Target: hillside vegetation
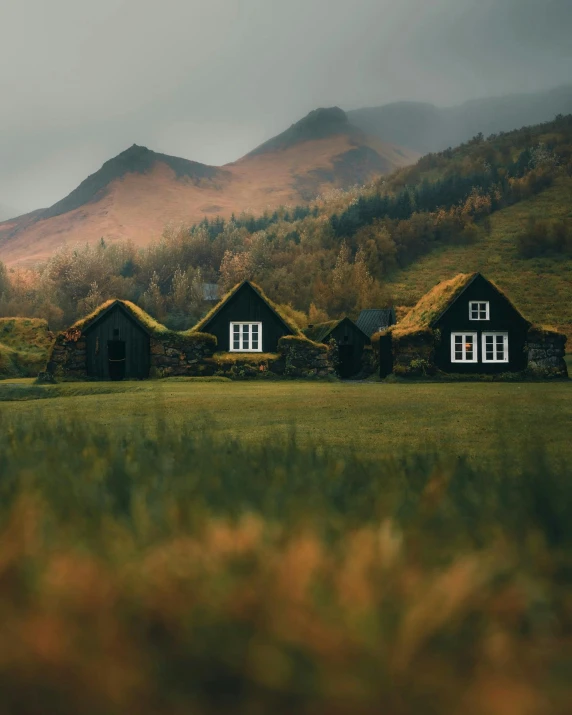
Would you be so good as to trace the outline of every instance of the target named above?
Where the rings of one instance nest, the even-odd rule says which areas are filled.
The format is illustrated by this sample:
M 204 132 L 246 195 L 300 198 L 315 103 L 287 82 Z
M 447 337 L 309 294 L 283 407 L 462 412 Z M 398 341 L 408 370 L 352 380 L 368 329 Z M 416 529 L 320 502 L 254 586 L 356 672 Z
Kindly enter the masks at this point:
M 348 122 L 346 114 L 338 108 L 324 108 L 314 111 L 281 134 L 240 159 L 222 167 L 215 167 L 155 152 L 145 147 L 135 145 L 106 162 L 67 196 L 47 209 L 40 209 L 8 221 L 0 222 L 0 259 L 8 265 L 33 266 L 53 256 L 59 247 L 76 243 L 96 245 L 102 238 L 108 243 L 129 239 L 138 249 L 158 239 L 166 225 L 199 222 L 205 217 L 222 216 L 226 219 L 246 209 L 259 214 L 288 203 L 301 204 L 332 188 L 346 188 L 414 162 L 418 157 L 418 153 L 390 145 L 374 137 L 369 137 Z
M 317 323 L 346 314 L 354 318 L 361 309 L 387 305 L 412 306 L 430 286 L 461 271 L 479 270 L 500 283 L 530 319 L 571 331 L 570 307 L 566 296 L 572 252 L 572 222 L 570 214 L 570 191 L 572 180 L 572 114 L 544 124 L 484 138 L 481 134 L 453 150 L 427 155 L 414 164 L 364 186 L 327 192 L 306 207 L 289 206 L 259 214 L 245 213 L 226 219 L 220 216 L 190 225 L 176 225 L 165 231 L 161 239 L 142 251 L 127 242 L 63 248 L 35 272 L 12 271 L 1 279 L 0 313 L 47 317 L 52 325 L 67 325 L 105 300 L 114 297 L 135 301 L 166 326 L 179 329 L 189 328 L 207 311 L 201 288 L 203 282 L 218 282 L 222 293 L 245 277 L 258 283 L 275 303 L 287 305 L 296 324 Z
M 529 320 L 535 323 L 553 325 L 565 330 L 572 340 L 572 255 L 548 255 L 526 258 L 519 252 L 519 238 L 526 232 L 532 218 L 542 221 L 549 219 L 572 222 L 572 178 L 564 177 L 557 180 L 553 186 L 531 198 L 492 214 L 486 231 L 479 232 L 477 240 L 466 245 L 442 246 L 388 277 L 387 286 L 399 306 L 411 306 L 438 281 L 449 278 L 457 272 L 464 273 L 479 271 L 503 287 L 517 306 Z
M 1 318 L 0 323 L 0 377 L 20 377 L 35 376 L 45 367 L 48 355 L 54 336 L 49 330 L 47 322 L 42 319 L 12 318 Z

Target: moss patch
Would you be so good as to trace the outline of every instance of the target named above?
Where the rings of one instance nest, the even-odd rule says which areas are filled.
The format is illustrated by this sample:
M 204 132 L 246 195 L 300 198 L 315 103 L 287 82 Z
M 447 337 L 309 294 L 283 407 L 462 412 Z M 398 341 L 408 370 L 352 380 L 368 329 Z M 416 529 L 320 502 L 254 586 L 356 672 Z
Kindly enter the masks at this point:
M 54 335 L 49 331 L 47 322 L 43 319 L 21 318 L 1 318 L 0 323 L 0 377 L 22 377 L 35 376 L 45 367 L 50 349 L 54 341 Z
M 443 281 L 434 287 L 422 297 L 412 310 L 397 325 L 390 328 L 391 332 L 395 336 L 419 332 L 431 328 L 432 324 L 444 311 L 447 307 L 463 290 L 471 280 L 475 277 L 476 273 L 470 274 L 459 274 L 449 280 Z
M 277 353 L 236 353 L 218 352 L 213 355 L 212 358 L 217 364 L 235 364 L 244 363 L 259 364 L 280 359 L 281 356 Z

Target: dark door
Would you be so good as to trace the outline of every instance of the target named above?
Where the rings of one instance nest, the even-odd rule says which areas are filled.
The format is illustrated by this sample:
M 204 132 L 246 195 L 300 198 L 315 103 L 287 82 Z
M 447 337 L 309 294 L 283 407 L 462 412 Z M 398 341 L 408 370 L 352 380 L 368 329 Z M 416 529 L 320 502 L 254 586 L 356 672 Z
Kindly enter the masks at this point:
M 111 380 L 121 380 L 125 378 L 126 364 L 126 345 L 124 340 L 109 340 L 107 344 L 108 348 L 109 375 Z
M 380 368 L 380 376 L 382 379 L 390 375 L 393 371 L 392 340 L 391 334 L 390 333 L 380 336 L 379 347 L 380 352 L 379 356 Z
M 338 370 L 340 378 L 346 379 L 350 377 L 355 373 L 353 356 L 354 352 L 354 346 L 349 344 L 340 344 L 338 347 L 338 353 L 339 365 Z

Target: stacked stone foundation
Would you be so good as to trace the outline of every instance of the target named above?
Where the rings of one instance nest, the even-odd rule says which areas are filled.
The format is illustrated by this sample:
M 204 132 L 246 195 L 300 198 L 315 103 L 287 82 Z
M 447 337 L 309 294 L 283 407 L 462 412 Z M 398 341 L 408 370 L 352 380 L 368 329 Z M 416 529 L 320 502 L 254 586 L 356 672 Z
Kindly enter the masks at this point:
M 303 337 L 293 336 L 284 337 L 279 342 L 278 352 L 273 354 L 250 354 L 216 353 L 216 336 L 204 333 L 176 334 L 171 333 L 165 336 L 151 336 L 150 341 L 150 378 L 160 378 L 181 376 L 194 377 L 222 375 L 235 379 L 260 379 L 288 377 L 305 378 L 327 378 L 335 375 L 333 347 L 312 342 Z M 62 379 L 87 379 L 87 347 L 85 336 L 78 331 L 59 334 L 49 357 L 48 372 Z
M 567 336 L 555 331 L 531 328 L 527 338 L 528 362 L 528 373 L 535 377 L 550 378 L 564 378 L 568 377 L 567 365 L 564 359 Z

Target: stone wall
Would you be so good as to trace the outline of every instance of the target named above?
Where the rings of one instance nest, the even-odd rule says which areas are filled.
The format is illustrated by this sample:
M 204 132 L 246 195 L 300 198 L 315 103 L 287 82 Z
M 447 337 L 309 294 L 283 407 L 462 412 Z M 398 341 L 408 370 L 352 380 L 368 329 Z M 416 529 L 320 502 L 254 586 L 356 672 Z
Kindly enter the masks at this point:
M 150 339 L 150 378 L 176 376 L 201 376 L 224 375 L 234 379 L 268 378 L 284 376 L 306 378 L 322 378 L 334 375 L 334 351 L 331 346 L 315 343 L 303 337 L 287 336 L 279 340 L 279 352 L 275 354 L 225 354 L 215 355 L 216 339 L 213 335 L 202 333 L 179 333 L 169 332 L 165 334 L 153 334 Z M 48 372 L 57 377 L 87 379 L 86 339 L 80 330 L 62 332 L 58 335 L 49 359 Z
M 392 331 L 393 371 L 395 375 L 405 377 L 416 377 L 435 374 L 436 370 L 435 361 L 435 341 L 439 339 L 438 331 L 420 330 L 416 332 L 409 332 L 401 335 L 398 331 Z
M 314 342 L 306 338 L 297 336 L 283 336 L 278 343 L 278 349 L 284 360 L 284 374 L 291 377 L 306 378 L 312 377 L 321 378 L 335 376 L 334 364 L 335 352 L 333 345 L 326 345 Z
M 216 337 L 209 334 L 201 333 L 179 333 L 166 332 L 164 335 L 156 334 L 150 336 L 150 377 L 213 375 L 214 370 L 206 359 L 212 356 L 216 348 Z M 86 379 L 87 375 L 86 339 L 80 330 L 70 330 L 60 333 L 57 337 L 48 361 L 48 371 L 59 377 Z
M 86 341 L 80 330 L 69 330 L 58 334 L 48 359 L 47 372 L 60 377 L 85 378 L 87 373 L 86 370 Z
M 532 327 L 529 331 L 527 338 L 528 362 L 528 372 L 537 377 L 562 378 L 568 377 L 567 367 L 564 359 L 567 336 L 555 331 Z
M 151 337 L 151 364 L 150 377 L 189 376 L 208 376 L 213 375 L 215 371 L 213 365 L 207 360 L 213 356 L 216 346 L 216 336 L 199 332 L 190 334 L 170 334 L 164 337 L 160 336 Z

